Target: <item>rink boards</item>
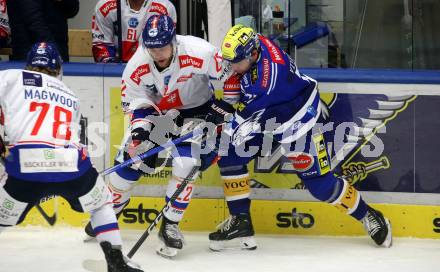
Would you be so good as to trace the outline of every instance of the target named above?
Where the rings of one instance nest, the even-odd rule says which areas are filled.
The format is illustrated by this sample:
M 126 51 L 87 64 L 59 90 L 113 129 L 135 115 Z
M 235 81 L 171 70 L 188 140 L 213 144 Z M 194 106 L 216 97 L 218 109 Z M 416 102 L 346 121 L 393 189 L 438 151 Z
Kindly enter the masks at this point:
M 350 217 L 329 205 L 317 202 L 280 201 L 254 200 L 251 208 L 253 224 L 257 233 L 264 234 L 320 235 L 341 236 L 365 235 L 362 225 Z M 394 235 L 401 237 L 440 238 L 440 206 L 389 204 L 374 204 L 371 206 L 379 208 L 391 221 Z M 193 199 L 180 226 L 184 231 L 211 231 L 229 215 L 224 201 L 220 199 Z M 135 197 L 124 211 L 119 220 L 120 228 L 138 229 L 140 233 L 147 228 L 164 205 L 164 200 L 160 198 Z M 65 201 L 58 198 L 56 201 L 58 206 L 56 226 L 70 225 L 77 227 L 84 226 L 88 220 L 88 216 L 71 210 Z M 33 209 L 24 224 L 50 226 L 36 209 Z M 42 205 L 48 215 L 52 217 L 54 210 L 54 199 Z
M 437 72 L 410 72 L 387 70 L 329 70 L 305 69 L 302 71 L 318 80 L 322 98 L 332 113 L 332 120 L 335 128 L 349 124 L 353 124 L 346 127 L 350 141 L 335 141 L 328 149 L 333 156 L 332 167 L 336 175 L 348 177 L 349 182 L 361 191 L 367 201 L 381 208 L 393 223 L 395 235 L 433 238 L 437 238 L 440 225 L 439 205 L 440 181 L 439 155 L 440 149 L 440 114 L 438 108 L 440 104 L 440 78 Z M 361 225 L 329 206 L 315 201 L 304 188 L 291 165 L 274 149 L 272 156 L 258 159 L 249 166 L 252 180 L 252 213 L 256 232 L 264 233 L 326 235 L 355 235 L 364 234 Z M 82 141 L 89 146 L 89 152 L 96 168 L 100 170 L 111 166 L 128 122 L 122 116 L 120 105 L 120 77 L 123 67 L 118 65 L 69 64 L 64 67 L 64 82 L 78 94 L 82 104 Z M 224 203 L 222 186 L 217 167 L 213 166 L 197 180 L 193 200 L 181 225 L 187 230 L 210 231 L 226 217 L 227 210 Z M 120 220 L 122 227 L 144 229 L 163 204 L 162 199 L 171 170 L 168 166 L 153 175 L 143 177 L 133 191 L 136 197 Z M 58 222 L 77 226 L 85 223 L 86 216 L 75 213 L 62 200 L 58 200 Z M 47 224 L 38 212 L 34 211 L 26 222 L 34 224 Z M 51 216 L 52 201 L 43 204 Z M 161 154 L 162 161 L 169 165 L 165 154 Z M 10 65 L 1 64 L 0 69 L 9 68 Z

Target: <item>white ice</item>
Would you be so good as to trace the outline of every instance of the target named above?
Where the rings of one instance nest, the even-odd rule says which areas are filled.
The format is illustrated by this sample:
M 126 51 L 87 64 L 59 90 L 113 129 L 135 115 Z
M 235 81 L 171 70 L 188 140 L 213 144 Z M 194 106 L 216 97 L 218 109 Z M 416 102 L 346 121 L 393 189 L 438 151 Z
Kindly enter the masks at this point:
M 230 250 L 222 252 L 211 252 L 208 248 L 207 233 L 191 233 L 185 232 L 186 244 L 183 251 L 172 260 L 158 256 L 155 252 L 158 241 L 156 233 L 152 234 L 134 256 L 133 260 L 139 263 L 146 272 L 162 271 L 171 272 L 260 272 L 264 271 L 323 272 L 335 271 L 360 272 L 406 272 L 413 271 L 422 272 L 439 271 L 440 240 L 401 238 L 395 239 L 392 248 L 388 249 L 375 247 L 370 239 L 366 237 L 338 237 L 278 236 L 258 235 L 257 240 L 259 248 L 254 251 Z M 103 268 L 105 272 L 104 258 L 97 242 L 87 243 L 82 242 L 83 234 L 82 229 L 57 227 L 52 229 L 39 227 L 15 227 L 4 231 L 0 235 L 0 272 L 73 272 L 88 271 L 83 266 Z M 124 250 L 126 254 L 140 235 L 142 231 L 123 231 Z

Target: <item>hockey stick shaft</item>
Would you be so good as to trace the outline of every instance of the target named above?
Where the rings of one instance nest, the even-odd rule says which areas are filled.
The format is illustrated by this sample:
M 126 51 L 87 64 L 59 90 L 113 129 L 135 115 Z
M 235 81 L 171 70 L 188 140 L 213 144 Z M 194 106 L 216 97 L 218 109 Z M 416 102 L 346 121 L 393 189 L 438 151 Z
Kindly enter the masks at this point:
M 145 231 L 127 255 L 130 258 L 134 257 L 133 256 L 148 237 L 154 228 L 159 222 L 162 219 L 164 212 L 168 210 L 171 206 L 173 202 L 177 199 L 181 192 L 185 189 L 188 184 L 194 177 L 200 168 L 200 166 L 194 166 L 191 170 L 190 172 L 180 185 L 175 191 L 169 200 L 164 206 L 156 217 L 155 219 Z
M 102 171 L 100 174 L 104 176 L 109 174 L 120 169 L 128 166 L 134 163 L 136 163 L 150 156 L 154 155 L 167 148 L 178 144 L 186 140 L 191 138 L 202 134 L 204 132 L 201 130 L 196 130 L 192 132 L 187 134 L 186 135 L 172 141 L 169 141 L 162 145 L 151 149 L 130 159 L 123 162 L 122 163 L 109 168 Z
M 143 159 L 153 155 L 167 148 L 180 143 L 188 139 L 199 135 L 203 133 L 201 130 L 196 130 L 192 132 L 185 135 L 180 138 L 168 142 L 161 146 L 158 146 L 148 151 L 126 161 L 118 165 L 109 168 L 99 173 L 105 176 L 121 168 L 126 167 Z M 56 223 L 56 212 L 53 216 L 49 216 L 39 204 L 37 203 L 36 208 L 46 221 L 52 226 Z M 162 217 L 161 215 L 160 218 L 156 219 L 158 222 Z M 182 183 L 183 190 L 185 186 L 186 188 L 187 182 L 184 187 Z M 157 224 L 157 222 L 153 225 L 152 228 Z M 148 233 L 144 240 L 148 237 Z M 142 244 L 142 241 L 138 247 Z

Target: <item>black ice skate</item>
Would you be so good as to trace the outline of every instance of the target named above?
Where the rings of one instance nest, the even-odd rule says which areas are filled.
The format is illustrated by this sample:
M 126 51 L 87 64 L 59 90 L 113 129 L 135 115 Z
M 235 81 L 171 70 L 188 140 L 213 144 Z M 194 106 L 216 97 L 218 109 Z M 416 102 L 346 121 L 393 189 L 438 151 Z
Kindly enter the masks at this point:
M 109 242 L 105 241 L 106 242 L 101 242 L 100 245 L 105 255 L 106 260 L 107 262 L 108 272 L 143 272 L 143 270 L 136 268 L 134 264 L 130 262 L 127 258 L 124 257 L 120 249 L 116 248 L 113 248 L 111 244 Z
M 253 250 L 257 248 L 257 245 L 254 238 L 254 231 L 251 219 L 250 214 L 244 214 L 233 215 L 231 216 L 218 226 L 218 230 L 215 232 L 209 234 L 210 245 L 210 249 L 214 251 L 219 251 L 226 248 L 225 245 L 226 242 L 234 239 L 239 238 L 240 243 L 240 247 L 243 249 Z
M 366 216 L 362 220 L 365 229 L 376 244 L 382 247 L 391 247 L 392 243 L 392 231 L 390 221 L 386 218 L 385 218 L 381 212 L 374 209 L 368 206 L 367 207 L 367 212 Z
M 83 239 L 84 242 L 88 242 L 94 240 L 96 238 L 96 234 L 95 234 L 92 226 L 90 220 L 85 227 L 84 230 L 85 234 L 86 234 L 84 238 Z
M 162 220 L 161 228 L 158 235 L 159 239 L 164 243 L 158 247 L 156 251 L 161 256 L 170 258 L 176 256 L 179 250 L 183 249 L 184 238 L 178 227 L 178 223 L 169 220 L 164 216 Z

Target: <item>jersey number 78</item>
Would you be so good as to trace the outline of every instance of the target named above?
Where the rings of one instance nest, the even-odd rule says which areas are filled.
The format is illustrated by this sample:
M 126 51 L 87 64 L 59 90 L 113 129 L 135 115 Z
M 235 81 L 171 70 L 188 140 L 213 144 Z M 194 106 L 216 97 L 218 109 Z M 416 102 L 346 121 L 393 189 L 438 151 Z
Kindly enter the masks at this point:
M 52 136 L 57 139 L 70 140 L 71 134 L 70 126 L 72 118 L 72 112 L 64 108 L 59 106 L 55 106 L 54 111 L 52 131 Z M 48 113 L 51 106 L 49 103 L 45 103 L 31 102 L 30 105 L 30 112 L 35 112 L 39 110 L 40 112 L 37 121 L 36 121 L 31 133 L 32 136 L 36 136 L 38 133 Z M 65 130 L 64 133 L 60 132 L 60 128 L 63 126 L 65 126 Z

